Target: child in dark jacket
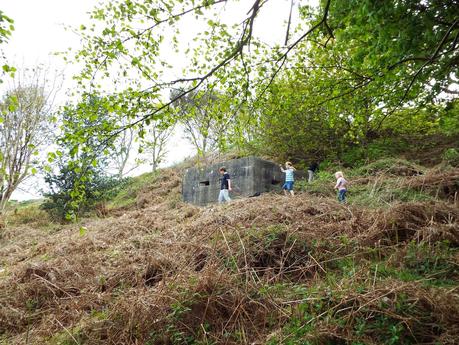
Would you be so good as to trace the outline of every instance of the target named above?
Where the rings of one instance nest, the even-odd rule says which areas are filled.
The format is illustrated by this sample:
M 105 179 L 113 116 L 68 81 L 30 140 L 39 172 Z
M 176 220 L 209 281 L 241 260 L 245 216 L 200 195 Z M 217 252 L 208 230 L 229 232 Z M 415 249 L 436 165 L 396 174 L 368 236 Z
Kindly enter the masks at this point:
M 229 193 L 232 189 L 231 186 L 231 182 L 229 173 L 227 172 L 225 167 L 220 167 L 219 172 L 221 175 L 221 186 L 218 198 L 218 202 L 221 203 L 226 202 L 230 202 L 231 200 Z

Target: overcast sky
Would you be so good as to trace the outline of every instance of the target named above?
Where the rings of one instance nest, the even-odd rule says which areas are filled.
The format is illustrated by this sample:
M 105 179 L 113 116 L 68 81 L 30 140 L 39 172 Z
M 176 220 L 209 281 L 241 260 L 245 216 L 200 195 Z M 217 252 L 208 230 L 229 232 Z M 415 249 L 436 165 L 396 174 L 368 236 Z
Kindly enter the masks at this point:
M 8 45 L 4 48 L 7 53 L 8 57 L 20 62 L 23 60 L 28 64 L 32 64 L 38 62 L 47 62 L 50 55 L 54 52 L 64 50 L 71 46 L 75 46 L 79 44 L 79 40 L 77 36 L 70 32 L 64 30 L 64 25 L 71 25 L 76 26 L 87 21 L 87 13 L 98 2 L 91 0 L 1 0 L 0 8 L 7 15 L 14 20 L 15 30 Z
M 14 21 L 15 30 L 9 42 L 3 47 L 10 64 L 17 67 L 24 66 L 31 66 L 41 63 L 47 64 L 64 71 L 67 81 L 65 85 L 69 87 L 72 74 L 76 72 L 75 67 L 65 65 L 60 57 L 54 56 L 55 52 L 65 51 L 70 47 L 76 49 L 80 46 L 79 37 L 69 30 L 65 30 L 65 26 L 78 27 L 82 24 L 88 24 L 88 12 L 101 1 L 89 0 L 0 0 L 0 9 Z M 257 22 L 257 33 L 272 42 L 281 42 L 286 31 L 280 29 L 287 17 L 290 7 L 290 0 L 272 0 L 264 10 L 264 16 Z M 168 165 L 192 154 L 192 148 L 183 140 L 182 135 L 177 133 L 169 150 Z M 27 186 L 23 186 L 23 191 L 14 194 L 14 198 L 21 200 L 40 196 L 33 189 Z M 247 0 L 240 0 L 238 6 L 242 6 L 240 13 L 246 13 L 251 2 Z M 65 90 L 62 90 L 59 98 L 62 103 L 65 98 Z M 140 173 L 148 168 L 146 167 L 136 171 Z M 305 1 L 295 0 L 297 4 Z

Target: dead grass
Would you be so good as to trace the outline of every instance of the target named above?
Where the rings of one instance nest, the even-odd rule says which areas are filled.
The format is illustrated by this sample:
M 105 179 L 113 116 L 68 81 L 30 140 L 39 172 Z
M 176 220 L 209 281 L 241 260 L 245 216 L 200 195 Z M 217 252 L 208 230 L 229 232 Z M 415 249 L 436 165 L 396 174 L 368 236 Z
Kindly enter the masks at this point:
M 404 181 L 404 185 L 410 188 L 414 188 L 420 190 L 429 192 L 439 197 L 448 199 L 457 204 L 459 201 L 459 168 L 452 169 L 433 169 L 423 176 L 417 176 L 412 179 Z
M 334 200 L 301 193 L 292 198 L 271 194 L 236 201 L 228 205 L 215 205 L 201 208 L 180 202 L 180 172 L 169 170 L 147 187 L 137 191 L 135 206 L 110 209 L 105 219 L 86 219 L 82 224 L 61 226 L 58 231 L 48 232 L 36 229 L 8 228 L 0 241 L 0 264 L 3 270 L 0 274 L 0 329 L 10 344 L 66 343 L 95 344 L 186 344 L 198 339 L 202 343 L 229 344 L 266 343 L 269 334 L 282 329 L 280 337 L 288 336 L 283 329 L 294 316 L 294 309 L 285 299 L 259 293 L 262 287 L 280 284 L 299 284 L 310 287 L 326 278 L 330 272 L 330 262 L 372 251 L 390 251 L 405 247 L 411 241 L 437 242 L 447 240 L 455 247 L 459 244 L 459 211 L 453 205 L 441 202 L 396 204 L 386 209 L 371 210 L 357 206 L 340 205 Z M 395 281 L 389 284 L 371 284 L 363 291 L 342 288 L 342 296 L 330 298 L 326 310 L 345 321 L 348 326 L 338 327 L 325 319 L 326 313 L 315 318 L 317 330 L 308 334 L 320 343 L 327 339 L 349 341 L 358 339 L 352 328 L 358 317 L 370 321 L 378 315 L 386 315 L 401 321 L 417 340 L 450 342 L 459 340 L 459 333 L 454 325 L 459 309 L 450 301 L 456 298 L 455 291 L 430 291 L 416 284 L 400 285 Z M 409 295 L 410 304 L 417 308 L 413 314 L 395 309 L 400 293 Z M 359 337 L 374 343 L 379 332 Z M 87 228 L 85 232 L 77 231 L 81 225 Z M 388 299 L 386 308 L 379 304 Z
M 369 240 L 377 241 L 378 243 L 393 244 L 410 241 L 411 240 L 433 242 L 448 240 L 453 246 L 459 246 L 459 209 L 445 203 L 435 202 L 433 203 L 409 203 L 396 205 L 378 216 L 377 220 L 372 227 L 368 237 Z

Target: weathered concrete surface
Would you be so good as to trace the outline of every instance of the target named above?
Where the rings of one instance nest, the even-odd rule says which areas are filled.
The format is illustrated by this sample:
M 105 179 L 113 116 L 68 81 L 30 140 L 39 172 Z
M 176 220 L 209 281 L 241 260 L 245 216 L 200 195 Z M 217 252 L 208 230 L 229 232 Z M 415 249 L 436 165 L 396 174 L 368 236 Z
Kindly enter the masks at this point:
M 236 159 L 200 168 L 191 168 L 186 170 L 184 175 L 182 189 L 182 195 L 184 201 L 199 205 L 205 205 L 209 203 L 217 202 L 218 196 L 220 189 L 220 177 L 219 168 L 224 165 L 230 175 L 233 190 L 230 194 L 230 198 L 241 197 L 246 197 L 274 190 L 280 190 L 284 179 L 284 175 L 277 164 L 254 157 L 244 157 L 246 158 Z M 299 174 L 295 176 L 301 176 L 301 172 Z

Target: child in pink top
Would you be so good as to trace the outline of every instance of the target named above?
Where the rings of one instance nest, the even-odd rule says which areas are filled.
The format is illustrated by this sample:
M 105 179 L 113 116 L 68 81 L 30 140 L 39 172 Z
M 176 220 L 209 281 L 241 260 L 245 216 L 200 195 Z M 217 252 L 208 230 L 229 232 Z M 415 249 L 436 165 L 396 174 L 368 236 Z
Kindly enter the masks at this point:
M 348 182 L 347 181 L 344 177 L 342 172 L 340 171 L 339 171 L 335 173 L 335 177 L 337 180 L 336 184 L 334 188 L 338 190 L 338 201 L 342 203 L 346 201 L 345 198 L 347 190 L 346 185 L 347 187 Z

